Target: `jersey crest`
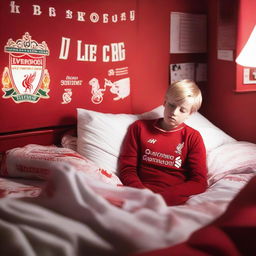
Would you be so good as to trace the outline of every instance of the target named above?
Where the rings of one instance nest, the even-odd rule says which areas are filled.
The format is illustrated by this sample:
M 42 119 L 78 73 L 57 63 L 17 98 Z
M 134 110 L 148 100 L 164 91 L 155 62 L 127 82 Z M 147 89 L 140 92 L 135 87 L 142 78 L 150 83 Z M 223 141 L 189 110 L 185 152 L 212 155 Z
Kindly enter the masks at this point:
M 180 143 L 179 143 L 176 148 L 175 153 L 176 153 L 180 155 L 182 154 L 182 150 L 184 146 L 184 142 Z

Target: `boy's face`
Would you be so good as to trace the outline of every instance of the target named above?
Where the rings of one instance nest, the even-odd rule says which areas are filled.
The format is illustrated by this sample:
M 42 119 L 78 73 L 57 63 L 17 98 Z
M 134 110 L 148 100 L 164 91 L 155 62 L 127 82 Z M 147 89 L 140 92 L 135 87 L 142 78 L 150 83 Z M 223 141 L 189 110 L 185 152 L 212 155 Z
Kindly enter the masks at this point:
M 164 105 L 164 117 L 162 125 L 162 128 L 166 130 L 170 130 L 177 127 L 181 124 L 191 115 L 192 111 L 191 112 L 194 101 L 195 100 L 192 98 L 188 98 L 182 102 L 175 101 L 175 100 L 172 96 L 168 95 L 165 100 Z

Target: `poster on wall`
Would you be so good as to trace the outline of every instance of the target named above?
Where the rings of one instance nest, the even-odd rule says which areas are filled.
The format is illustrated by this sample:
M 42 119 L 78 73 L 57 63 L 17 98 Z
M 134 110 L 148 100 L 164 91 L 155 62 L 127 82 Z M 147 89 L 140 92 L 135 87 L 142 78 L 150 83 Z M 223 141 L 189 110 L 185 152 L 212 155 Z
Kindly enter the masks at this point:
M 255 86 L 256 82 L 256 68 L 243 68 L 243 84 L 254 84 Z
M 170 19 L 170 53 L 205 53 L 207 50 L 207 16 L 203 14 L 196 14 L 176 12 L 171 12 Z
M 175 64 L 171 64 L 170 67 L 170 83 L 172 83 L 180 80 L 187 79 L 195 80 L 195 63 L 177 63 Z
M 237 10 L 237 5 L 235 1 L 233 0 L 226 0 L 224 1 L 218 1 L 218 13 L 217 36 L 217 57 L 219 60 L 232 61 L 234 60 L 234 51 L 236 47 L 236 32 Z
M 76 108 L 80 107 L 103 112 L 120 112 L 129 110 L 135 68 L 131 65 L 136 59 L 136 24 L 137 20 L 136 11 L 136 1 L 116 1 L 104 0 L 70 1 L 66 0 L 60 1 L 30 0 L 24 1 L 18 0 L 12 1 L 2 0 L 0 4 L 1 44 L 0 56 L 1 84 L 1 96 L 0 100 L 1 114 L 0 118 L 4 121 L 0 128 L 0 133 L 18 130 L 32 129 L 36 127 L 46 127 L 74 123 L 76 116 Z

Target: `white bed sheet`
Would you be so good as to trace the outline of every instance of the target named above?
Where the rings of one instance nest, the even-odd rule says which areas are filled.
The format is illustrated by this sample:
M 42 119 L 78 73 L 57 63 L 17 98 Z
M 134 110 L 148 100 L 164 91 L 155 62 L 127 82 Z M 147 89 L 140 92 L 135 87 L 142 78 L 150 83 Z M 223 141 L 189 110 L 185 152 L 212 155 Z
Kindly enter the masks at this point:
M 229 203 L 246 183 L 256 173 L 256 167 L 246 167 L 238 173 L 234 174 L 230 173 L 213 183 L 205 193 L 193 196 L 184 206 L 167 207 L 161 197 L 148 190 L 142 190 L 126 187 L 118 187 L 100 182 L 92 179 L 84 173 L 78 172 L 70 165 L 55 164 L 53 174 L 42 194 L 39 198 L 19 199 L 5 198 L 0 200 L 0 250 L 5 256 L 15 252 L 15 255 L 78 255 L 123 255 L 136 252 L 152 250 L 177 244 L 187 239 L 192 232 L 208 224 L 224 212 Z M 112 202 L 121 203 L 122 207 L 115 207 Z

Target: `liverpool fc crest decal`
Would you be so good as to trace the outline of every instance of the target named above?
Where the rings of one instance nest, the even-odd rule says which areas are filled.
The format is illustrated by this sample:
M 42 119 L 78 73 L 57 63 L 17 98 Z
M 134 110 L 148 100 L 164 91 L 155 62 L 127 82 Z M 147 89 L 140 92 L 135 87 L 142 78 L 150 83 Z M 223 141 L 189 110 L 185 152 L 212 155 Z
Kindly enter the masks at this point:
M 2 83 L 3 87 L 2 89 L 4 93 L 3 98 L 12 98 L 16 103 L 27 102 L 35 103 L 39 101 L 40 98 L 49 98 L 48 92 L 49 92 L 50 77 L 48 71 L 45 67 L 46 67 L 46 58 L 49 54 L 49 50 L 45 41 L 44 40 L 41 44 L 32 39 L 28 32 L 23 35 L 22 39 L 15 40 L 9 39 L 4 49 L 6 53 L 9 53 L 9 67 L 5 67 L 2 76 Z

